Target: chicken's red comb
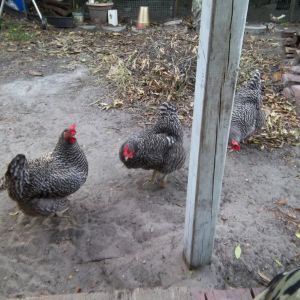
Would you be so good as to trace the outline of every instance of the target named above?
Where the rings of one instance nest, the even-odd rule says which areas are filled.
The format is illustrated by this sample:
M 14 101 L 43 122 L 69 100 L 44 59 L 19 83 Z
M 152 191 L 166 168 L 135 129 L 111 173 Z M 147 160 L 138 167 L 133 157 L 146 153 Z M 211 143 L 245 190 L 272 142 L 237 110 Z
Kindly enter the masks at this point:
M 71 130 L 76 130 L 76 124 L 74 123 L 70 125 L 68 129 Z
M 231 143 L 231 149 L 234 151 L 240 151 L 240 147 L 241 149 L 240 145 L 236 140 L 232 140 Z

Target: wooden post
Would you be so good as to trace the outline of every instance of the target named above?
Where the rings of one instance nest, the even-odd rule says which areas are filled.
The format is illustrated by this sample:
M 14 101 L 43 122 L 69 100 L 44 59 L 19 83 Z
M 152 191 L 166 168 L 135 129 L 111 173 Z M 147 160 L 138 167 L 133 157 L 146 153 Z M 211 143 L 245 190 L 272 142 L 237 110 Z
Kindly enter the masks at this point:
M 218 213 L 222 182 L 228 139 L 230 121 L 241 50 L 248 5 L 248 0 L 203 0 L 198 55 L 192 135 L 189 170 L 184 241 L 184 258 L 191 269 L 209 263 L 212 255 L 216 221 Z

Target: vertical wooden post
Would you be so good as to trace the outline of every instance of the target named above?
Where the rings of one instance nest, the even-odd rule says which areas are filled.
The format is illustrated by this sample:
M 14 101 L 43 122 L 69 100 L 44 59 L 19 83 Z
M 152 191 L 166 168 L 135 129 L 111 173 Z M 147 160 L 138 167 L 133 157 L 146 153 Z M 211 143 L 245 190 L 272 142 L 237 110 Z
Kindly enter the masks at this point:
M 184 241 L 184 257 L 188 266 L 192 268 L 209 263 L 212 255 L 216 221 L 219 205 L 227 146 L 230 121 L 241 50 L 248 5 L 248 0 L 203 0 L 198 55 L 192 136 L 190 156 Z

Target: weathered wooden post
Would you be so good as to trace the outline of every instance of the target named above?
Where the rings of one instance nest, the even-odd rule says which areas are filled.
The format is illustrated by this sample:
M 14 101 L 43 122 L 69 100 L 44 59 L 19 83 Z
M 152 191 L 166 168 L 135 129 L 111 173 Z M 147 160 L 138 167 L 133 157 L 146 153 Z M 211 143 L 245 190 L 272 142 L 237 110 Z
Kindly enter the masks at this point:
M 212 255 L 216 222 L 217 220 L 227 146 L 229 128 L 241 50 L 248 5 L 248 0 L 203 0 L 198 55 L 192 136 L 189 171 L 186 212 L 184 242 L 184 257 L 188 266 L 194 268 L 209 263 Z

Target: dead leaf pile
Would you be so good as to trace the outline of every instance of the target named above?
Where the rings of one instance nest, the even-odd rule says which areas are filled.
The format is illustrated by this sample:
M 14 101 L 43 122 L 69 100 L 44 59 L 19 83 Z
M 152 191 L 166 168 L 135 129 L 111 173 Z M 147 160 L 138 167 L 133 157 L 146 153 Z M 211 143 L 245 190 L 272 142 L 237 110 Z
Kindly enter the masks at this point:
M 291 103 L 280 94 L 282 88 L 281 77 L 285 70 L 283 62 L 281 45 L 277 42 L 274 42 L 271 38 L 267 39 L 262 37 L 249 36 L 244 43 L 240 65 L 238 85 L 240 85 L 248 80 L 255 69 L 259 69 L 262 74 L 264 93 L 263 101 L 266 114 L 266 124 L 262 131 L 257 135 L 250 139 L 251 143 L 259 144 L 263 148 L 277 148 L 281 147 L 285 144 L 293 145 L 295 146 L 300 145 L 300 119 L 297 115 L 295 108 Z
M 25 32 L 31 32 L 35 38 L 31 41 L 17 42 L 10 40 L 4 34 L 4 39 L 0 41 L 0 55 L 8 56 L 13 54 L 2 49 L 13 49 L 26 57 L 30 56 L 34 59 L 49 57 L 68 59 L 69 66 L 83 63 L 88 66 L 95 79 L 104 83 L 108 83 L 113 99 L 100 99 L 93 104 L 98 104 L 103 110 L 113 108 L 117 109 L 124 108 L 138 111 L 141 116 L 151 120 L 156 112 L 157 104 L 162 101 L 174 101 L 179 108 L 180 117 L 185 125 L 191 125 L 192 120 L 198 39 L 198 35 L 195 31 L 189 30 L 184 26 L 179 26 L 170 30 L 158 26 L 139 33 L 127 31 L 121 33 L 91 32 L 80 30 L 59 30 L 50 28 L 43 32 L 38 26 L 27 22 L 22 22 Z M 274 50 L 280 48 L 279 44 L 270 39 L 249 36 L 245 41 L 240 64 L 239 85 L 249 79 L 254 69 L 258 68 L 263 72 L 264 86 L 264 105 L 267 115 L 266 126 L 260 134 L 250 139 L 251 143 L 259 144 L 261 148 L 268 148 L 281 147 L 285 144 L 296 145 L 300 144 L 300 119 L 297 117 L 294 106 L 281 96 L 277 90 L 283 70 L 282 59 Z

